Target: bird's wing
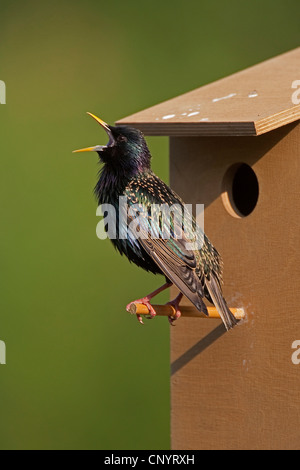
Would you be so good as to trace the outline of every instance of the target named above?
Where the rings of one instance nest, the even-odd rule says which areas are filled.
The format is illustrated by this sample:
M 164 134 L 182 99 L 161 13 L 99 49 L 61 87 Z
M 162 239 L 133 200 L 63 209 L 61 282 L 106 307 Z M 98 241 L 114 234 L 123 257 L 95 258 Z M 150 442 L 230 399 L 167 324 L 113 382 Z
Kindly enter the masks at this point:
M 128 218 L 129 238 L 134 238 L 131 224 L 138 222 L 139 230 L 137 241 L 165 274 L 194 305 L 201 311 L 208 313 L 202 298 L 204 294 L 204 268 L 201 264 L 201 258 L 197 250 L 188 249 L 187 244 L 195 241 L 195 235 L 193 231 L 193 240 L 187 236 L 191 231 L 191 227 L 184 233 L 182 223 L 182 201 L 160 180 L 156 177 L 153 185 L 154 189 L 149 192 L 149 176 L 146 182 L 140 182 L 136 186 L 132 185 L 127 193 L 130 208 Z M 170 218 L 168 223 L 161 217 L 160 204 L 172 205 L 174 216 Z M 195 221 L 192 217 L 186 224 L 195 225 Z M 198 237 L 204 237 L 198 226 Z M 154 215 L 152 210 L 154 206 Z
M 164 273 L 167 278 L 171 280 L 186 297 L 197 307 L 199 311 L 208 312 L 202 300 L 204 293 L 201 281 L 196 272 L 196 257 L 189 251 L 187 254 L 181 240 L 170 240 L 154 239 L 150 238 L 139 238 L 139 242 L 148 254 L 157 264 Z
M 130 208 L 128 215 L 128 222 L 129 236 L 139 244 L 161 269 L 161 270 L 198 309 L 208 315 L 207 309 L 202 299 L 204 296 L 214 303 L 227 329 L 231 328 L 237 323 L 235 318 L 230 311 L 222 294 L 221 284 L 222 278 L 222 265 L 220 255 L 207 238 L 192 216 L 184 217 L 183 201 L 170 188 L 152 173 L 139 178 L 136 182 L 132 182 L 128 195 Z M 168 218 L 163 217 L 162 204 L 173 208 L 173 216 L 170 217 L 170 209 L 167 214 Z M 136 227 L 135 216 L 138 216 L 138 238 L 131 232 L 131 222 Z

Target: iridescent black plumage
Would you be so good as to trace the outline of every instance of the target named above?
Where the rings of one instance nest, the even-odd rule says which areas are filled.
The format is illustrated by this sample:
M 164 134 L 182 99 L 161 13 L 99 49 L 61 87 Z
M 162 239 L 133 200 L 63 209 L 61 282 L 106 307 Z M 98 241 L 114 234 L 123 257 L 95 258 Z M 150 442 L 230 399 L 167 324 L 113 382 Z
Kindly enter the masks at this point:
M 222 278 L 222 265 L 220 256 L 208 239 L 200 230 L 194 219 L 185 224 L 183 238 L 177 239 L 175 235 L 179 219 L 173 218 L 170 229 L 170 238 L 162 238 L 161 213 L 153 215 L 152 208 L 163 204 L 174 205 L 179 213 L 184 204 L 180 197 L 152 172 L 150 165 L 151 155 L 141 131 L 124 126 L 120 127 L 109 126 L 93 116 L 104 127 L 110 138 L 109 143 L 105 146 L 99 146 L 87 149 L 97 151 L 103 165 L 99 174 L 99 179 L 95 188 L 95 194 L 99 204 L 111 203 L 116 210 L 117 238 L 111 240 L 118 251 L 127 256 L 129 260 L 142 268 L 155 274 L 164 274 L 167 280 L 175 284 L 179 289 L 199 310 L 207 314 L 207 309 L 202 299 L 205 297 L 216 306 L 227 329 L 231 328 L 236 324 L 236 320 L 229 310 L 223 297 L 221 288 Z M 128 225 L 139 212 L 138 207 L 143 210 L 143 224 L 138 228 L 144 237 L 136 238 L 129 229 L 126 239 L 119 238 L 119 196 L 126 196 L 128 207 L 132 210 L 127 219 Z M 202 238 L 203 244 L 199 249 L 187 250 L 186 243 L 195 238 L 194 227 Z M 149 236 L 147 229 L 155 224 L 154 228 L 158 236 Z

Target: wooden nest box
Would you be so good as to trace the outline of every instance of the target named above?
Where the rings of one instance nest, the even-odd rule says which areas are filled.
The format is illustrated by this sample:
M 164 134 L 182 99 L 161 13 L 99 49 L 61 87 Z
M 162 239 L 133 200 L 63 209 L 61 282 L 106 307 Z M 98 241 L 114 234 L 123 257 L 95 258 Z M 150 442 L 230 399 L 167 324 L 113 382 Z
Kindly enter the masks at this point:
M 182 318 L 171 331 L 171 417 L 173 449 L 300 449 L 300 367 L 292 362 L 292 343 L 300 338 L 300 253 L 299 249 L 300 179 L 300 95 L 295 88 L 300 82 L 300 48 L 121 120 L 116 124 L 137 127 L 147 135 L 170 136 L 170 175 L 171 187 L 178 192 L 186 203 L 205 203 L 205 231 L 222 256 L 224 263 L 224 293 L 230 307 L 243 307 L 247 316 L 235 329 L 227 333 L 219 320 L 208 320 L 201 318 Z

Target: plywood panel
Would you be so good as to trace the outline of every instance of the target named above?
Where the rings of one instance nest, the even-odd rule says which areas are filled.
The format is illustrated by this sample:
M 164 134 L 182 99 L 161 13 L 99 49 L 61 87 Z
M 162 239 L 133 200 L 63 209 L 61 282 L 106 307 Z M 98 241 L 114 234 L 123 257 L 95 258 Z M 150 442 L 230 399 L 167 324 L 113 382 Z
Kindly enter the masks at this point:
M 157 105 L 118 121 L 119 125 L 130 125 L 138 128 L 147 135 L 167 135 L 171 136 L 198 135 L 259 135 L 300 119 L 300 104 L 292 101 L 292 96 L 296 90 L 292 88 L 292 84 L 300 78 L 300 48 L 269 60 L 228 77 Z
M 300 125 L 292 125 L 260 137 L 196 138 L 171 138 L 171 185 L 189 203 L 206 203 L 205 230 L 224 258 L 224 292 L 230 307 L 244 307 L 247 317 L 238 327 L 227 333 L 220 321 L 188 318 L 179 320 L 176 327 L 171 329 L 172 394 L 172 449 L 298 449 L 300 445 L 300 367 L 291 362 L 293 340 L 300 339 L 300 255 L 299 251 L 300 175 Z M 229 166 L 238 162 L 250 163 L 258 178 L 260 194 L 257 206 L 251 215 L 242 219 L 232 217 L 224 207 L 221 197 L 223 177 Z

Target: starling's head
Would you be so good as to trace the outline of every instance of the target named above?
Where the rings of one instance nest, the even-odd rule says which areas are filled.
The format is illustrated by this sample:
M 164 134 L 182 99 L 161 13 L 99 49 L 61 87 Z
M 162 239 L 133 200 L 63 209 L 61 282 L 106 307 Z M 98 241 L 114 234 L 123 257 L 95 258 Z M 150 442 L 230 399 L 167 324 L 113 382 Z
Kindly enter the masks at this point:
M 151 156 L 143 135 L 140 131 L 134 128 L 123 126 L 118 127 L 110 126 L 99 118 L 89 112 L 88 114 L 92 117 L 103 127 L 109 138 L 107 145 L 100 145 L 73 151 L 75 152 L 94 151 L 98 153 L 101 162 L 102 162 L 113 170 L 116 171 L 134 172 L 143 171 L 150 168 L 150 160 Z

